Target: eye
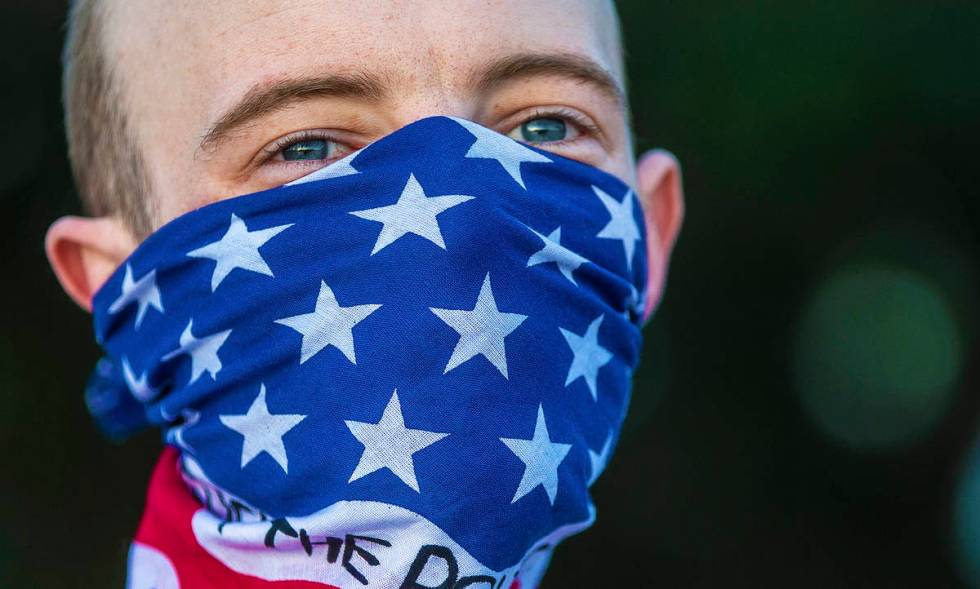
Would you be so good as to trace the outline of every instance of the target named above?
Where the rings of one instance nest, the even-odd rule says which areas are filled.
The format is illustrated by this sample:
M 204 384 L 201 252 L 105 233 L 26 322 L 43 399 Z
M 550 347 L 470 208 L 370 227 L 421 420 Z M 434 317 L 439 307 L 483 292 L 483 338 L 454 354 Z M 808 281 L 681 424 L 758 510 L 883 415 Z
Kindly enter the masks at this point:
M 352 143 L 345 138 L 339 139 L 334 132 L 314 129 L 301 131 L 279 138 L 262 149 L 257 163 L 284 166 L 299 166 L 305 169 L 314 166 L 322 166 L 347 155 L 354 150 Z
M 579 108 L 559 104 L 534 106 L 518 110 L 492 126 L 512 139 L 556 154 L 567 158 L 598 167 L 612 155 L 612 144 L 608 142 L 606 131 L 600 127 L 594 118 Z
M 568 135 L 568 128 L 566 124 L 562 119 L 553 117 L 538 117 L 525 121 L 508 134 L 511 138 L 528 143 L 537 144 L 542 143 L 562 141 L 566 140 Z
M 588 135 L 594 127 L 589 121 L 569 109 L 563 109 L 554 111 L 539 111 L 530 113 L 523 122 L 510 130 L 507 134 L 510 138 L 529 144 L 555 148 L 573 143 L 584 135 Z
M 309 129 L 288 134 L 275 140 L 263 147 L 253 161 L 256 178 L 261 178 L 261 186 L 277 186 L 285 184 L 341 159 L 363 146 L 363 141 L 342 131 L 323 129 Z
M 339 148 L 336 143 L 326 139 L 312 138 L 293 142 L 280 150 L 283 161 L 313 161 L 330 159 L 334 157 Z
M 563 120 L 555 118 L 548 118 L 540 117 L 524 122 L 519 128 L 522 140 L 531 143 L 538 143 L 560 141 L 565 140 L 567 135 L 567 129 L 566 124 Z

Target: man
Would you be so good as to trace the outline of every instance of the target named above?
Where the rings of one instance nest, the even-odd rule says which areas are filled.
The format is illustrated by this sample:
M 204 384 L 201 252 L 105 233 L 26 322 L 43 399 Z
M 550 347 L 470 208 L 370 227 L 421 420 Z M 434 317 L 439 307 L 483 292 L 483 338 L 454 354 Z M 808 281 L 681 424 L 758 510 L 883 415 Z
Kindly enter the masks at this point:
M 678 165 L 669 154 L 655 150 L 634 161 L 617 16 L 611 2 L 590 0 L 415 1 L 229 0 L 178 3 L 159 0 L 78 0 L 73 8 L 65 57 L 65 99 L 70 153 L 79 189 L 91 217 L 64 217 L 51 226 L 47 239 L 48 258 L 65 291 L 81 306 L 92 311 L 93 297 L 143 239 L 171 220 L 199 207 L 294 182 L 371 144 L 414 121 L 441 114 L 476 123 L 552 154 L 579 161 L 623 180 L 636 192 L 646 222 L 647 292 L 648 312 L 660 298 L 669 256 L 684 212 Z M 165 494 L 187 491 L 158 473 L 150 494 L 140 542 L 133 547 L 132 586 L 208 586 L 187 579 L 172 546 L 201 541 L 166 528 Z M 465 571 L 433 573 L 439 557 L 450 570 L 459 565 L 451 555 L 432 551 L 412 568 L 370 578 L 375 586 L 459 586 Z M 291 571 L 235 576 L 236 565 L 223 562 L 209 578 L 212 585 L 265 586 L 259 579 L 305 579 L 306 573 Z M 377 550 L 351 545 L 349 537 L 343 560 L 352 587 L 369 580 L 352 562 L 375 566 Z M 541 573 L 526 563 L 506 581 L 534 585 Z M 528 155 L 509 172 L 522 189 L 535 156 Z M 141 300 L 136 324 L 164 306 L 160 301 Z M 287 523 L 269 533 L 299 542 L 299 532 Z M 187 485 L 205 484 L 206 476 L 183 464 Z M 114 284 L 117 309 L 129 303 Z M 210 276 L 215 290 L 227 274 Z M 224 426 L 234 428 L 234 421 L 223 415 Z M 327 560 L 339 562 L 326 546 Z M 498 357 L 494 366 L 507 377 Z M 128 367 L 128 385 L 136 381 Z M 201 337 L 188 325 L 190 337 Z

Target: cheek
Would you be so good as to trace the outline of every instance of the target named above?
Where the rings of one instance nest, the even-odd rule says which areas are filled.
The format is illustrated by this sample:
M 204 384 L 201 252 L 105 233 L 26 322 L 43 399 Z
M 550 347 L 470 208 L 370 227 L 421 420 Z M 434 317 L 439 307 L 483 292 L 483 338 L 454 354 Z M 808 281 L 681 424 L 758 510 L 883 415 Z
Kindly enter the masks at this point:
M 636 166 L 631 153 L 626 150 L 616 153 L 607 155 L 603 162 L 595 166 L 604 171 L 617 177 L 633 189 L 634 193 L 638 193 L 638 187 L 636 175 Z
M 164 224 L 188 212 L 220 199 L 235 195 L 228 188 L 208 179 L 188 166 L 175 165 L 169 170 L 163 170 L 159 173 L 151 174 L 151 184 L 149 197 L 151 208 L 151 216 L 154 221 L 154 228 L 158 228 Z

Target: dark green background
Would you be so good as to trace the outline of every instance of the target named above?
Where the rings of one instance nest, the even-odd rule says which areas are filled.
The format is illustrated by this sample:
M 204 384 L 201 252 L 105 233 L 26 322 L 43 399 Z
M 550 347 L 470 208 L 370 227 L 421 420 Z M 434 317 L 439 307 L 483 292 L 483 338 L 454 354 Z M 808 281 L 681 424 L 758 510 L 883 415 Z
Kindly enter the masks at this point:
M 688 215 L 672 266 L 667 298 L 647 332 L 648 344 L 621 448 L 595 489 L 599 523 L 558 550 L 545 587 L 944 588 L 975 582 L 956 535 L 980 535 L 980 520 L 970 521 L 953 505 L 980 502 L 980 497 L 958 495 L 958 483 L 977 438 L 979 405 L 976 271 L 980 256 L 980 2 L 787 1 L 657 2 L 621 1 L 639 146 L 673 149 L 685 165 Z M 119 446 L 102 440 L 86 415 L 80 390 L 97 354 L 87 317 L 64 297 L 43 259 L 43 230 L 57 215 L 78 211 L 66 163 L 59 99 L 59 64 L 64 2 L 5 0 L 0 15 L 0 270 L 4 281 L 0 362 L 2 481 L 0 490 L 0 587 L 122 587 L 127 544 L 141 513 L 144 489 L 160 443 L 152 432 Z M 886 435 L 886 442 L 870 445 L 832 435 L 813 415 L 823 412 L 857 437 Z M 930 389 L 930 370 L 947 370 L 952 380 Z M 835 291 L 824 288 L 843 268 L 852 279 Z M 830 291 L 822 307 L 811 302 Z

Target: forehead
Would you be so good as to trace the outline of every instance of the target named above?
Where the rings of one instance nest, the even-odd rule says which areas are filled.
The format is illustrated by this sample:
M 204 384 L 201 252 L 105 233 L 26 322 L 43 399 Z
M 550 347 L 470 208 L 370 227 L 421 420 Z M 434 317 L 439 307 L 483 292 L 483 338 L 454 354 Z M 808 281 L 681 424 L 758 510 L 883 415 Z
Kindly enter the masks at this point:
M 170 101 L 174 110 L 192 106 L 211 114 L 255 84 L 286 75 L 370 69 L 385 77 L 394 87 L 407 86 L 451 92 L 458 79 L 492 55 L 529 51 L 560 52 L 586 55 L 619 78 L 621 73 L 617 26 L 611 2 L 590 0 L 282 0 L 108 0 L 106 44 L 131 99 L 138 104 L 143 100 Z

